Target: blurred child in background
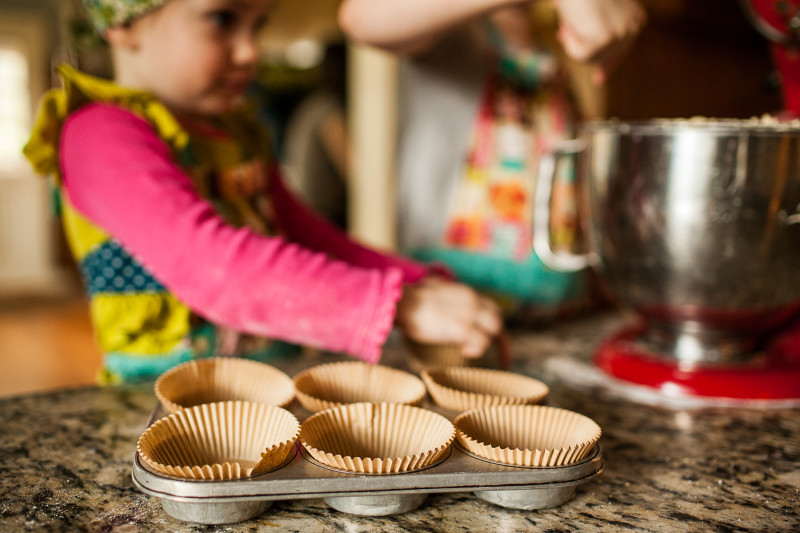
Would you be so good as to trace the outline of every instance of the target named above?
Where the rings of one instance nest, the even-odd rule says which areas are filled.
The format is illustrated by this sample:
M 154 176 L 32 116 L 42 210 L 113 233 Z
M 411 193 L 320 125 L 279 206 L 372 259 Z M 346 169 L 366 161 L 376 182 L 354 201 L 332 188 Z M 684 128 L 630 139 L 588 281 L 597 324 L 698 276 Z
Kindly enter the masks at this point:
M 91 300 L 91 317 L 104 357 L 104 381 L 150 378 L 183 361 L 207 355 L 262 355 L 269 351 L 269 338 L 349 353 L 375 363 L 394 323 L 411 339 L 426 342 L 457 342 L 466 355 L 479 356 L 501 326 L 497 306 L 467 287 L 434 275 L 422 264 L 363 248 L 299 204 L 284 187 L 267 136 L 241 98 L 257 71 L 258 37 L 270 11 L 273 0 L 84 0 L 94 24 L 111 46 L 115 80 L 96 79 L 64 65 L 60 70 L 65 86 L 46 95 L 26 154 L 39 172 L 54 175 L 60 192 L 65 230 Z
M 593 83 L 602 83 L 645 23 L 645 12 L 635 0 L 451 0 L 441 3 L 424 0 L 343 0 L 339 13 L 340 26 L 352 39 L 401 54 L 398 157 L 399 239 L 402 251 L 422 260 L 446 262 L 460 279 L 494 296 L 503 306 L 509 321 L 528 324 L 585 306 L 590 293 L 586 273 L 560 273 L 547 269 L 532 250 L 533 194 L 540 155 L 576 135 L 575 126 L 580 117 L 562 61 L 556 50 L 558 42 L 568 57 L 594 64 Z M 575 183 L 571 165 L 563 165 L 554 185 L 550 236 L 556 250 L 573 248 L 578 235 Z M 557 28 L 547 28 L 548 8 L 558 16 Z

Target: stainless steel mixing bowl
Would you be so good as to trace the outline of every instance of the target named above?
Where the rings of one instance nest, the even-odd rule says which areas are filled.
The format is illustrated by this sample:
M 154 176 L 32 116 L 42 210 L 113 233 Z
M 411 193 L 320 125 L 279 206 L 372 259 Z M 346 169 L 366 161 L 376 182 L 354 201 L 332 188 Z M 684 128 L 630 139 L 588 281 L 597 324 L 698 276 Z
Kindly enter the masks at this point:
M 581 138 L 542 160 L 538 182 L 533 247 L 545 263 L 558 271 L 594 266 L 618 304 L 641 315 L 645 326 L 637 342 L 650 353 L 690 366 L 737 363 L 753 358 L 763 340 L 800 310 L 800 125 L 777 124 L 756 120 L 664 120 L 635 123 L 604 121 L 586 123 Z M 577 154 L 578 174 L 581 184 L 583 222 L 590 252 L 580 256 L 550 251 L 548 232 L 550 190 L 554 166 L 567 154 Z

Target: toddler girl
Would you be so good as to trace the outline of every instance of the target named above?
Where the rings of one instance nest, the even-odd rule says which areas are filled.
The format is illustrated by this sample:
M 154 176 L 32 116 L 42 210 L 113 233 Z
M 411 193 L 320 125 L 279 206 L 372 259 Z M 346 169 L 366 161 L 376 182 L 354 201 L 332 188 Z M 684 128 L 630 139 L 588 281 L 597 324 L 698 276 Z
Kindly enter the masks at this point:
M 55 175 L 60 194 L 65 231 L 80 268 L 90 299 L 92 321 L 104 355 L 105 382 L 153 377 L 179 362 L 206 355 L 255 355 L 267 349 L 265 339 L 277 339 L 349 353 L 374 363 L 393 324 L 398 324 L 409 338 L 425 342 L 458 342 L 466 355 L 478 356 L 501 327 L 497 308 L 467 287 L 430 274 L 430 270 L 414 262 L 363 248 L 301 206 L 284 188 L 267 136 L 241 98 L 257 69 L 258 36 L 274 0 L 84 0 L 92 21 L 111 46 L 115 80 L 97 79 L 66 66 L 59 69 L 65 85 L 45 96 L 26 154 L 39 172 Z

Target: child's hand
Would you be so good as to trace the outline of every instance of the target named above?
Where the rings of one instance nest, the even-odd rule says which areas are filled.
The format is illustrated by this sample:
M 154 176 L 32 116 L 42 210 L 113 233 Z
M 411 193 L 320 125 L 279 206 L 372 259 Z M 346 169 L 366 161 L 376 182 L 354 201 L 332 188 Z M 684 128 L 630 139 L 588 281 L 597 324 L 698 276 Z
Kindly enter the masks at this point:
M 599 84 L 604 83 L 610 71 L 616 67 L 646 22 L 646 12 L 636 0 L 556 0 L 560 21 L 558 37 L 568 55 L 576 60 L 592 62 L 597 64 L 593 80 Z
M 417 342 L 430 343 L 455 343 L 463 345 L 463 354 L 467 357 L 480 357 L 487 349 L 491 341 L 502 329 L 502 320 L 499 308 L 492 300 L 482 296 L 466 285 L 445 280 L 437 277 L 430 276 L 415 284 L 405 286 L 402 298 L 397 305 L 396 321 L 407 337 Z

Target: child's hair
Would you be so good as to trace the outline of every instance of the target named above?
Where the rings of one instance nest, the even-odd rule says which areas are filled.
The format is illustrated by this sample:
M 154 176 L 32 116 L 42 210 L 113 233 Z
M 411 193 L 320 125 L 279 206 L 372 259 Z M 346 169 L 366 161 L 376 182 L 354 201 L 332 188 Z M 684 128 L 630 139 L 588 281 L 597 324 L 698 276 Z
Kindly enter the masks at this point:
M 170 0 L 82 0 L 82 3 L 88 14 L 90 20 L 96 31 L 101 34 L 109 27 L 126 24 L 148 12 L 161 6 Z

